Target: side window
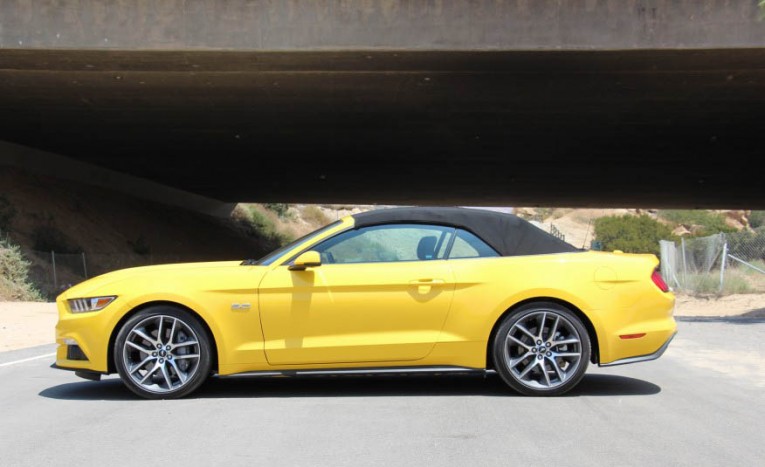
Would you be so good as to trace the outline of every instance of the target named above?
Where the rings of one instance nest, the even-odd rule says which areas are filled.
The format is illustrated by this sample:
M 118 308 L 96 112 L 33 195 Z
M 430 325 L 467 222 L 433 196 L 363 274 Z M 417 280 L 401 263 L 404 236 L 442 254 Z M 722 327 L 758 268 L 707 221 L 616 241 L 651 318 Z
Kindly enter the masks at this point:
M 444 259 L 447 248 L 455 229 L 449 227 L 413 224 L 393 224 L 389 225 L 372 226 L 345 232 L 327 240 L 312 249 L 320 253 L 323 263 L 338 264 L 376 262 L 419 261 Z
M 454 243 L 449 255 L 449 259 L 471 258 L 488 257 L 495 257 L 500 256 L 496 251 L 472 233 L 458 228 Z

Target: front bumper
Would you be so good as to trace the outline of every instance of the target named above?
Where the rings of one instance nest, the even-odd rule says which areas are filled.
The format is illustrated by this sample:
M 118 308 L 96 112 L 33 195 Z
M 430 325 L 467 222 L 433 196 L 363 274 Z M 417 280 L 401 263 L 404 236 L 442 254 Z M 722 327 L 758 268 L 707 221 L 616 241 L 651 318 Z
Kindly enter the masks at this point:
M 56 328 L 56 341 L 58 345 L 55 364 L 57 368 L 73 370 L 83 370 L 98 373 L 108 373 L 108 364 L 109 344 L 112 330 L 115 326 L 119 310 L 124 304 L 119 302 L 119 298 L 105 310 L 88 313 L 72 313 L 68 311 L 64 299 L 57 300 L 59 318 Z

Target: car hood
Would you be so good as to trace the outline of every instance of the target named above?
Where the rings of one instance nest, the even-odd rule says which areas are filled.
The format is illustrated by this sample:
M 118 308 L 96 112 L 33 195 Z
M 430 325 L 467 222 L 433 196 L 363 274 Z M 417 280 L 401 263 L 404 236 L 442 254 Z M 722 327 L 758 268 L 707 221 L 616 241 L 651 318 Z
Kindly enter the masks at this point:
M 107 273 L 82 282 L 68 289 L 59 296 L 56 300 L 64 300 L 70 298 L 88 297 L 101 292 L 114 293 L 108 291 L 122 282 L 137 278 L 144 280 L 166 280 L 169 276 L 176 280 L 181 279 L 185 276 L 195 275 L 208 269 L 212 273 L 218 273 L 222 270 L 235 270 L 243 267 L 240 261 L 222 261 L 216 262 L 180 263 L 138 267 L 123 269 Z M 254 266 L 246 266 L 251 268 Z

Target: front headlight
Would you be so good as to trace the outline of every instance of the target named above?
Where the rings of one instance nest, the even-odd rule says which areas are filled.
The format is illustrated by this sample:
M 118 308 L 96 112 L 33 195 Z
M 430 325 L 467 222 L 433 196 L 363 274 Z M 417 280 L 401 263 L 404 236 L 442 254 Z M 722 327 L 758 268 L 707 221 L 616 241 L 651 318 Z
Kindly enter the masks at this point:
M 75 313 L 92 312 L 101 310 L 107 306 L 117 298 L 116 296 L 105 296 L 103 297 L 82 298 L 70 299 L 68 301 L 70 312 Z

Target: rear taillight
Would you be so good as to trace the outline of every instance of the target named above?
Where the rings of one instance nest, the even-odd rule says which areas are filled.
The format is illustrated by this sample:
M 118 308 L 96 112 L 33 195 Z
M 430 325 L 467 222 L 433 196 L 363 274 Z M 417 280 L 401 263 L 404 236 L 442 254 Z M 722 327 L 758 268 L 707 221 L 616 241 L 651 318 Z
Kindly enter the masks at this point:
M 651 278 L 655 285 L 663 292 L 667 292 L 669 291 L 669 287 L 668 286 L 662 277 L 661 274 L 657 268 L 652 274 Z

